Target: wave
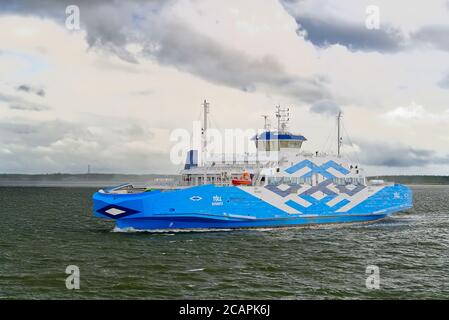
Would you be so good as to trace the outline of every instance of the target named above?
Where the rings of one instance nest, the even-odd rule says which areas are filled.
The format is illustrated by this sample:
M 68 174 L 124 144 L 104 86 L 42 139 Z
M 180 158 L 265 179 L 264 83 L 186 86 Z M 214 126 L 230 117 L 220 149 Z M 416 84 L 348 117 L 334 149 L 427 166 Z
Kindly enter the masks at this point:
M 170 235 L 168 234 L 183 233 L 188 233 L 193 232 L 197 233 L 202 232 L 227 232 L 232 231 L 235 229 L 223 228 L 212 228 L 206 229 L 207 228 L 198 229 L 137 229 L 130 227 L 124 228 L 114 227 L 114 229 L 110 231 L 112 232 L 121 233 L 152 233 L 165 234 Z

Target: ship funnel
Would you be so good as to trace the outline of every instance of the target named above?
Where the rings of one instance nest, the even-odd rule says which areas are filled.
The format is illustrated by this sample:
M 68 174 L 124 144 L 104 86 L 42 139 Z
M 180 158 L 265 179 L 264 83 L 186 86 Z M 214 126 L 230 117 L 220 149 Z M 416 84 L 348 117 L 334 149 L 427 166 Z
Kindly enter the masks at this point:
M 187 152 L 186 158 L 186 162 L 184 168 L 186 170 L 188 170 L 194 167 L 197 167 L 198 165 L 198 151 L 196 150 L 191 150 Z

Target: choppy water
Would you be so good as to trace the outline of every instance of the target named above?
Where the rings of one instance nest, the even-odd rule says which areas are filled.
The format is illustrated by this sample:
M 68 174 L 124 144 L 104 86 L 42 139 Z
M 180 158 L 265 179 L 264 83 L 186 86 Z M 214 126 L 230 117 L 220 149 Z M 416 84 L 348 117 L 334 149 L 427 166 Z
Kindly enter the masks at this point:
M 414 187 L 415 208 L 375 224 L 325 227 L 155 234 L 112 232 L 114 224 L 91 217 L 91 194 L 96 190 L 87 188 L 0 188 L 0 299 L 17 298 L 151 298 L 155 299 L 188 298 L 259 298 L 263 299 L 382 298 L 449 298 L 449 187 Z M 78 265 L 81 275 L 81 290 L 67 290 L 65 286 L 65 269 L 67 265 Z M 380 290 L 366 289 L 366 268 L 369 264 L 380 267 Z

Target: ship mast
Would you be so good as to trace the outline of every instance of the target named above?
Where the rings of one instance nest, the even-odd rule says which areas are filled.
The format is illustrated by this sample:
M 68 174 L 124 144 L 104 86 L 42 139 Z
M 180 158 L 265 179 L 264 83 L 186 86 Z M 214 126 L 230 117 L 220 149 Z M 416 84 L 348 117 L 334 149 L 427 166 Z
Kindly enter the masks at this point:
M 202 152 L 202 163 L 204 166 L 205 162 L 206 155 L 207 149 L 207 136 L 208 118 L 209 108 L 209 104 L 206 99 L 205 101 L 204 99 L 203 106 L 203 119 L 202 138 L 203 145 Z
M 337 116 L 337 152 L 337 156 L 340 157 L 341 153 L 342 138 L 341 137 L 341 121 L 342 115 L 341 111 L 340 111 Z
M 276 105 L 276 114 L 278 130 L 278 133 L 285 132 L 286 132 L 287 128 L 287 124 L 290 119 L 289 118 L 289 108 L 282 108 L 278 105 L 277 107 Z
M 276 110 L 277 126 L 278 132 L 280 132 L 281 121 L 280 106 L 278 106 L 280 105 L 276 106 Z
M 264 119 L 264 130 L 268 131 L 270 130 L 270 126 L 268 118 L 270 116 L 266 115 L 262 115 L 262 116 Z

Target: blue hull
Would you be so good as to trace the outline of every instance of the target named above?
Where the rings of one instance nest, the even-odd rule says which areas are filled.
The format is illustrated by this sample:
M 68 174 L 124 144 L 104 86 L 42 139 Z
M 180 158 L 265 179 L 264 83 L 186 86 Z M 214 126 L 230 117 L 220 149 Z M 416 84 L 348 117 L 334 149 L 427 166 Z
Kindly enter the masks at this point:
M 154 191 L 135 194 L 117 194 L 96 192 L 93 197 L 94 203 L 94 215 L 103 218 L 115 219 L 117 228 L 123 229 L 132 228 L 138 230 L 213 229 L 283 227 L 303 225 L 315 225 L 320 224 L 370 222 L 384 218 L 392 214 L 412 207 L 412 193 L 410 189 L 402 185 L 385 186 L 371 195 L 363 199 L 346 199 L 335 205 L 328 205 L 334 198 L 325 198 L 320 201 L 304 196 L 312 204 L 307 207 L 303 207 L 291 200 L 285 201 L 277 195 L 272 196 L 280 198 L 282 205 L 289 205 L 295 213 L 285 211 L 285 208 L 273 203 L 272 199 L 262 199 L 246 191 L 244 187 L 221 187 L 210 185 L 206 185 L 185 189 L 162 192 L 158 190 Z M 351 206 L 351 200 L 358 204 Z
M 226 229 L 249 228 L 286 227 L 306 225 L 352 223 L 375 221 L 386 217 L 386 214 L 378 215 L 373 214 L 371 215 L 359 216 L 308 218 L 295 218 L 280 220 L 273 220 L 241 221 L 219 221 L 212 219 L 190 218 L 177 218 L 162 220 L 149 218 L 137 219 L 125 219 L 116 221 L 116 227 L 120 229 L 152 230 L 201 229 Z

